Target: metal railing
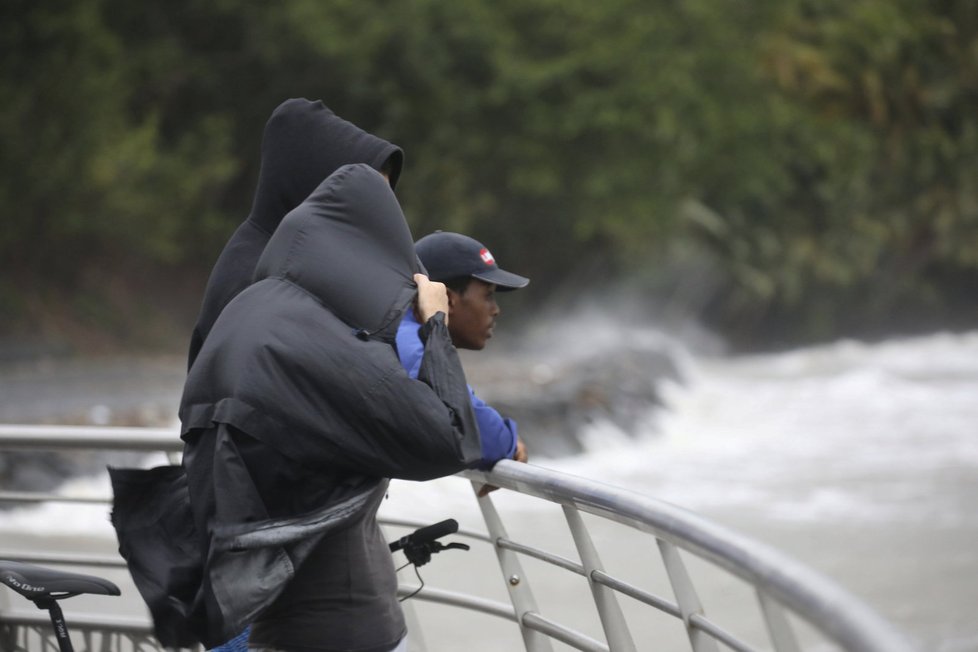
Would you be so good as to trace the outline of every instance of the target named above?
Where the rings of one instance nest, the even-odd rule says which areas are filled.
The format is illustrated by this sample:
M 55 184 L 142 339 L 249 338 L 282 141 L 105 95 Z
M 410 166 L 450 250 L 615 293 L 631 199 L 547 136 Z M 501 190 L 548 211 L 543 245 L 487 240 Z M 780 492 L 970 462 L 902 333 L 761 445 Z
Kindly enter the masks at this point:
M 488 484 L 559 506 L 579 558 L 574 560 L 509 536 L 491 493 L 477 499 L 487 532 L 462 531 L 458 534 L 494 550 L 507 588 L 509 602 L 426 586 L 413 599 L 467 610 L 515 623 L 527 652 L 551 652 L 555 641 L 577 650 L 625 652 L 650 649 L 649 641 L 634 638 L 635 628 L 618 602 L 621 597 L 676 620 L 685 628 L 688 651 L 717 652 L 724 648 L 738 652 L 799 652 L 804 649 L 796 632 L 798 620 L 818 635 L 820 647 L 827 642 L 848 652 L 912 652 L 913 648 L 895 628 L 830 580 L 773 549 L 676 506 L 606 484 L 527 464 L 502 461 L 490 472 L 463 472 L 475 491 Z M 56 450 L 79 449 L 160 451 L 177 455 L 183 446 L 173 430 L 163 429 L 0 425 L 0 450 Z M 583 515 L 614 523 L 648 539 L 648 551 L 657 550 L 673 597 L 656 596 L 629 576 L 613 575 L 604 564 Z M 751 586 L 767 642 L 749 642 L 705 612 L 684 556 L 706 565 L 713 573 L 726 573 Z M 530 559 L 585 578 L 600 624 L 600 632 L 585 632 L 538 607 L 533 587 L 520 559 Z M 81 649 L 154 649 L 149 622 L 92 615 L 69 622 L 88 638 L 98 636 L 102 646 Z M 0 549 L 0 557 L 34 563 L 124 567 L 121 557 L 70 555 Z M 12 610 L 0 590 L 0 642 L 26 628 L 43 629 L 42 617 Z M 0 487 L 0 502 L 96 501 L 101 499 L 7 491 Z M 139 639 L 129 647 L 106 645 L 113 633 Z M 409 520 L 385 519 L 383 524 L 394 527 L 416 527 L 425 524 Z M 419 587 L 400 586 L 399 594 L 412 594 Z M 412 641 L 412 652 L 423 652 L 424 644 Z M 411 626 L 418 626 L 410 612 Z

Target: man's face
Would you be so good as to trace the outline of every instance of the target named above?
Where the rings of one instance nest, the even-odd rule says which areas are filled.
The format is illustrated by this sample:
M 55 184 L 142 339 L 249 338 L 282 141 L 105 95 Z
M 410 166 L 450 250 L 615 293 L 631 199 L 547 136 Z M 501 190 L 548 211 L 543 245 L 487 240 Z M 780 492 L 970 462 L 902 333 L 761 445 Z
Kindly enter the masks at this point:
M 487 340 L 491 337 L 496 318 L 500 312 L 495 296 L 496 285 L 472 278 L 462 294 L 448 289 L 449 309 L 449 329 L 453 343 L 459 349 L 481 350 L 485 347 Z

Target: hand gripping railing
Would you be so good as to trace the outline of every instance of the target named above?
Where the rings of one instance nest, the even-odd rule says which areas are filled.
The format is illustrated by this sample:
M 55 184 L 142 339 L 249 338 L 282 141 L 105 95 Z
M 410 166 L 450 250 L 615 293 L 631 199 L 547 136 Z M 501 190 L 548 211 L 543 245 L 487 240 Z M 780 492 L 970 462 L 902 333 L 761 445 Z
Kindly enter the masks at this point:
M 477 499 L 489 534 L 462 530 L 458 534 L 494 547 L 511 600 L 509 605 L 481 597 L 426 587 L 414 599 L 469 609 L 516 622 L 529 652 L 550 652 L 554 639 L 581 651 L 613 651 L 650 650 L 646 641 L 635 641 L 617 600 L 621 594 L 684 623 L 692 652 L 718 652 L 722 647 L 739 652 L 758 651 L 706 616 L 680 552 L 699 558 L 747 582 L 755 590 L 768 635 L 775 652 L 797 652 L 800 648 L 788 614 L 793 614 L 848 652 L 913 652 L 910 646 L 892 626 L 831 581 L 774 550 L 673 505 L 606 484 L 531 465 L 502 460 L 490 473 L 472 471 L 463 473 L 476 490 L 487 484 L 560 505 L 580 559 L 574 561 L 509 537 L 490 493 Z M 88 449 L 161 451 L 176 455 L 183 447 L 175 432 L 170 429 L 0 425 L 0 449 Z M 626 578 L 613 576 L 604 568 L 581 514 L 596 516 L 653 536 L 674 594 L 674 601 L 649 593 Z M 560 614 L 543 614 L 537 605 L 519 558 L 530 557 L 586 578 L 601 623 L 604 640 L 599 640 L 558 621 Z M 0 550 L 0 557 L 36 563 L 124 566 L 121 558 Z M 74 618 L 77 623 L 93 630 L 104 629 L 151 637 L 149 622 L 137 624 L 111 617 Z M 108 497 L 99 499 L 5 491 L 0 486 L 0 502 L 31 503 L 50 501 L 108 502 Z M 37 619 L 5 616 L 0 594 L 0 640 L 13 633 L 3 628 L 33 625 Z M 387 518 L 386 525 L 416 527 L 420 523 Z M 424 644 L 414 640 L 411 652 L 424 652 Z M 417 587 L 400 587 L 401 595 L 413 593 Z

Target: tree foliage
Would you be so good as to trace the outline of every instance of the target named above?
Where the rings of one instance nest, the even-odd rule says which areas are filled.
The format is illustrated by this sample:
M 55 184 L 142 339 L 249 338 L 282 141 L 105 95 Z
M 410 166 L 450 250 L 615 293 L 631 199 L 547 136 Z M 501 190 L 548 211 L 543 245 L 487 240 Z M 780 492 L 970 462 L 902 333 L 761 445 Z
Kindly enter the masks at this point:
M 17 320 L 42 318 L 36 297 L 54 294 L 106 295 L 112 279 L 144 272 L 156 287 L 176 286 L 191 316 L 210 267 L 227 236 L 250 209 L 263 124 L 274 107 L 287 97 L 320 98 L 341 115 L 405 148 L 407 164 L 397 191 L 416 234 L 439 228 L 467 231 L 492 244 L 498 255 L 535 279 L 527 295 L 541 301 L 569 282 L 584 287 L 593 276 L 638 276 L 649 292 L 668 296 L 733 339 L 753 346 L 881 331 L 904 319 L 906 328 L 977 321 L 973 295 L 978 268 L 978 117 L 978 8 L 961 1 L 770 0 L 748 3 L 551 0 L 410 0 L 292 0 L 286 3 L 211 2 L 125 3 L 118 0 L 9 0 L 0 10 L 0 205 L 8 219 L 0 237 L 0 306 Z

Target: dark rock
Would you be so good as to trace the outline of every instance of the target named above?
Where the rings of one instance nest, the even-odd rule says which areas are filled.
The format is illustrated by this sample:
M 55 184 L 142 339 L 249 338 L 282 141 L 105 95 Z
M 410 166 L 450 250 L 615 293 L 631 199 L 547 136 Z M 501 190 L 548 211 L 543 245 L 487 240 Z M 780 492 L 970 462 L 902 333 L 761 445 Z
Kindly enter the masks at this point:
M 635 343 L 620 342 L 611 347 L 605 346 L 584 356 L 569 357 L 557 355 L 530 357 L 523 355 L 488 356 L 477 359 L 469 353 L 465 361 L 468 375 L 479 396 L 505 415 L 518 421 L 520 434 L 537 456 L 557 457 L 575 454 L 584 451 L 584 432 L 595 423 L 609 423 L 625 433 L 636 436 L 647 422 L 647 417 L 662 406 L 660 384 L 665 381 L 683 382 L 674 354 L 667 349 Z

